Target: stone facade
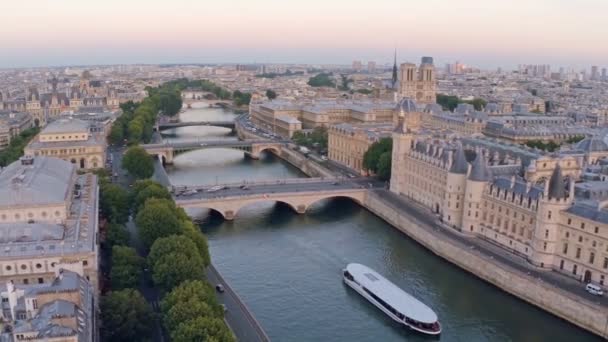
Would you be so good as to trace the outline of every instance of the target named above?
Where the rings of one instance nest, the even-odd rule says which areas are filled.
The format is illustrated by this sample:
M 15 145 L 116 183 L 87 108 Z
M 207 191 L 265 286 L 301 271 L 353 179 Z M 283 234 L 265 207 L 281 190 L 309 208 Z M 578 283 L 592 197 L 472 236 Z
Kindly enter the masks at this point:
M 92 169 L 104 167 L 106 150 L 105 132 L 102 128 L 101 132 L 91 132 L 91 122 L 72 118 L 63 118 L 52 122 L 48 125 L 28 144 L 24 150 L 25 155 L 34 156 L 47 156 L 59 158 L 70 162 L 76 165 L 81 169 Z
M 486 140 L 470 138 L 452 141 L 442 139 L 424 138 L 417 135 L 404 124 L 405 120 L 401 119 L 398 128 L 393 134 L 393 149 L 391 191 L 414 200 L 437 214 L 447 229 L 454 229 L 465 234 L 489 241 L 525 258 L 531 264 L 541 269 L 557 271 L 587 283 L 592 282 L 605 286 L 608 275 L 608 215 L 604 210 L 604 202 L 608 197 L 608 193 L 604 194 L 601 201 L 590 202 L 579 198 L 575 201 L 574 181 L 579 180 L 584 169 L 600 161 L 594 152 L 606 157 L 608 148 L 598 142 L 590 142 L 591 138 L 579 143 L 580 149 L 575 153 L 559 155 L 535 154 L 527 150 Z
M 436 76 L 432 58 L 428 57 L 423 57 L 419 67 L 412 63 L 404 63 L 400 65 L 399 76 L 399 98 L 409 98 L 420 104 L 431 104 L 436 102 Z

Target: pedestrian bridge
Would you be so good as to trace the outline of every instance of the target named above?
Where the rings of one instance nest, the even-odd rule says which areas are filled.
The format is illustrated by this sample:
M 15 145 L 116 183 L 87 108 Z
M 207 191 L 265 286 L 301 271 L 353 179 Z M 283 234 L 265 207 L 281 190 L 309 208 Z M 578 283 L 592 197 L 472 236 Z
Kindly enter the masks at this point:
M 165 164 L 172 164 L 175 156 L 182 153 L 197 150 L 213 148 L 229 148 L 243 151 L 252 158 L 258 159 L 262 152 L 269 150 L 278 155 L 284 143 L 271 140 L 249 140 L 245 141 L 231 140 L 219 140 L 215 141 L 195 140 L 196 141 L 173 142 L 167 142 L 152 144 L 148 144 L 140 145 L 150 154 L 156 156 Z
M 233 220 L 241 208 L 251 204 L 270 201 L 285 204 L 301 215 L 305 213 L 310 206 L 321 200 L 336 198 L 349 198 L 359 204 L 363 204 L 368 190 L 367 181 L 363 180 L 355 180 L 341 181 L 316 178 L 281 180 L 261 182 L 225 184 L 216 187 L 225 187 L 221 190 L 213 190 L 212 186 L 192 187 L 177 189 L 173 190 L 176 204 L 185 209 L 191 208 L 210 209 L 219 213 L 227 220 Z
M 201 126 L 208 126 L 221 127 L 228 128 L 234 130 L 235 128 L 235 121 L 197 121 L 195 122 L 172 122 L 160 123 L 156 126 L 156 130 L 160 131 L 168 129 L 176 128 L 180 127 Z

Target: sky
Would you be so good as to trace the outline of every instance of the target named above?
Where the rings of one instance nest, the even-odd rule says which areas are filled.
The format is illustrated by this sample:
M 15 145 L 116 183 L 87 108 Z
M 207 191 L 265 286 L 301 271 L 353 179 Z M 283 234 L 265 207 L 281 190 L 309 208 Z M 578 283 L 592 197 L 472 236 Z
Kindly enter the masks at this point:
M 0 68 L 63 65 L 155 63 L 288 63 L 349 64 L 354 60 L 392 63 L 393 50 L 397 49 L 399 61 L 418 61 L 421 55 L 434 56 L 437 64 L 457 61 L 484 68 L 502 67 L 509 68 L 521 64 L 549 64 L 569 67 L 608 66 L 608 25 L 605 18 L 608 11 L 607 0 L 300 0 L 0 0 Z

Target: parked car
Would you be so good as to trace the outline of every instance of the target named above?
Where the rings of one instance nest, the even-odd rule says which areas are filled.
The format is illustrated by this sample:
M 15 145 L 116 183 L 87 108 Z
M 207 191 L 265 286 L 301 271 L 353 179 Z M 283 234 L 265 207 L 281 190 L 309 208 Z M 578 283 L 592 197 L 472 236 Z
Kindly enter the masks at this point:
M 603 290 L 600 286 L 590 283 L 588 283 L 585 288 L 586 291 L 594 295 L 599 296 L 603 296 Z
M 217 284 L 215 287 L 217 291 L 217 292 L 222 293 L 224 293 L 225 290 L 222 284 Z

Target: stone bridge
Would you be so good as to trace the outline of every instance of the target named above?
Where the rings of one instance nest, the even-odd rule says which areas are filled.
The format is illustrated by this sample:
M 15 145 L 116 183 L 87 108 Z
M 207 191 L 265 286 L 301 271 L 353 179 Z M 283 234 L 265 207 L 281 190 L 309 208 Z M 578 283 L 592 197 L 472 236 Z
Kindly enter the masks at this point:
M 288 181 L 272 181 L 264 184 L 256 183 L 246 184 L 247 188 L 243 189 L 243 185 L 234 184 L 225 189 L 209 192 L 203 188 L 198 188 L 197 194 L 175 195 L 176 204 L 184 209 L 193 208 L 211 209 L 219 213 L 227 220 L 233 220 L 241 208 L 251 204 L 270 201 L 285 204 L 301 215 L 305 213 L 309 207 L 315 203 L 326 199 L 339 198 L 349 198 L 359 204 L 363 204 L 367 195 L 368 187 L 365 182 L 349 181 L 343 182 L 319 179 L 301 179 Z M 192 192 L 193 188 L 181 191 Z
M 235 128 L 235 121 L 205 121 L 185 122 L 179 121 L 181 122 L 170 122 L 158 123 L 155 127 L 157 131 L 174 128 L 180 127 L 201 126 L 211 126 L 228 128 L 234 130 Z
M 141 146 L 150 154 L 156 156 L 165 164 L 172 164 L 175 156 L 181 153 L 202 149 L 217 148 L 229 148 L 243 151 L 252 158 L 258 159 L 262 151 L 270 150 L 279 156 L 281 147 L 284 143 L 271 140 L 232 141 L 228 140 L 209 141 L 198 140 L 187 142 L 166 142 L 154 144 L 145 144 Z

